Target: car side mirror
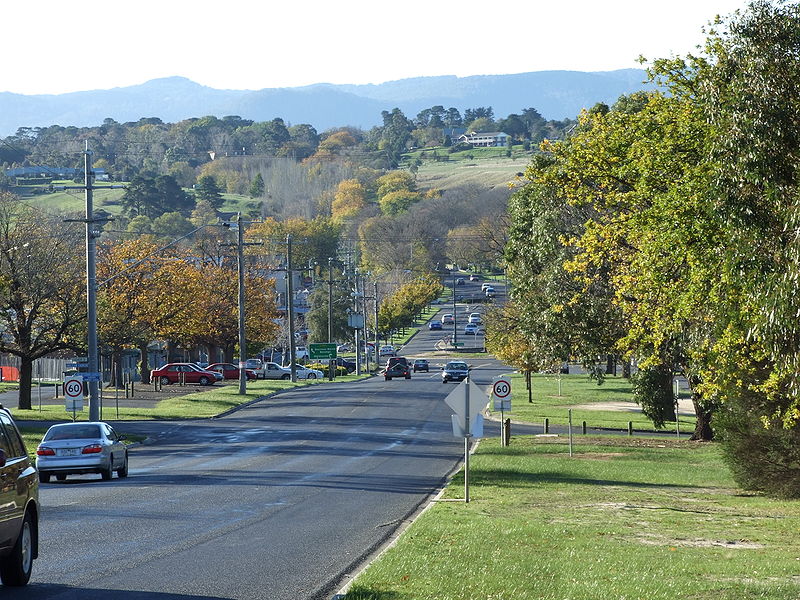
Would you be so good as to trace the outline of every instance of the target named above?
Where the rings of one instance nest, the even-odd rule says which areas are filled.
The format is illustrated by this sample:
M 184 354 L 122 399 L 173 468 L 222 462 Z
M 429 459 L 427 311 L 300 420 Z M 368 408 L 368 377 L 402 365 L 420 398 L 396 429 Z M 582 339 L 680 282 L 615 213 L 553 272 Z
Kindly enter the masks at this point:
M 5 451 L 2 449 L 0 449 L 0 467 L 4 467 L 6 465 L 7 459 Z

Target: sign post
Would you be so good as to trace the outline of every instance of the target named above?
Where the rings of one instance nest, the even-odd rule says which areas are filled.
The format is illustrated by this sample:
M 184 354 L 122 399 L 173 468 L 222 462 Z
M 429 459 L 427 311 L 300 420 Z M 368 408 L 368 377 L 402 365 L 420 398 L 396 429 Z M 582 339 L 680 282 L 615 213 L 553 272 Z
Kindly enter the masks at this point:
M 73 415 L 73 421 L 77 420 L 76 413 L 83 410 L 83 401 L 84 397 L 83 380 L 82 376 L 70 376 L 65 378 L 64 383 L 65 407 L 66 411 L 72 411 Z
M 508 446 L 509 444 L 506 433 L 504 411 L 511 411 L 511 381 L 510 376 L 504 375 L 496 377 L 493 381 L 491 395 L 493 402 L 493 409 L 501 411 L 501 446 Z
M 464 482 L 465 486 L 465 502 L 470 502 L 469 489 L 469 450 L 470 438 L 478 438 L 483 437 L 483 418 L 480 412 L 488 402 L 488 398 L 478 386 L 471 382 L 469 376 L 445 398 L 445 402 L 456 412 L 452 416 L 453 432 L 456 437 L 464 436 L 465 466 Z

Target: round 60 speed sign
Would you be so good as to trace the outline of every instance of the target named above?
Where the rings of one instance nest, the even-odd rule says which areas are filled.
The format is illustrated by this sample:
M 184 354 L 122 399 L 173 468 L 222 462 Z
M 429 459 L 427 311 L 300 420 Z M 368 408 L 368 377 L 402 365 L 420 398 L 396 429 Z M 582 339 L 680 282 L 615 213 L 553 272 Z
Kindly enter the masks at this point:
M 507 411 L 511 410 L 511 379 L 507 376 L 500 376 L 493 381 L 492 388 L 492 396 L 494 403 L 494 410 Z
M 64 385 L 64 393 L 67 400 L 74 400 L 83 399 L 83 385 L 82 378 L 66 378 Z

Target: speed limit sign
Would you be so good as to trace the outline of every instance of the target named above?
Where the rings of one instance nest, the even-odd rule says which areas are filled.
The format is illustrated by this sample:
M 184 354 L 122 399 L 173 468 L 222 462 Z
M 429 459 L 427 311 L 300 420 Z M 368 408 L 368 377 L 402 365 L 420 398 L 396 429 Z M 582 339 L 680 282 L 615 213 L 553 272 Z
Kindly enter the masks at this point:
M 509 376 L 504 375 L 496 378 L 493 381 L 491 394 L 493 401 L 494 410 L 503 411 L 511 411 L 511 380 Z
M 79 376 L 77 377 L 72 376 L 65 378 L 64 385 L 65 407 L 67 411 L 73 411 L 83 410 L 84 389 L 83 388 L 83 378 Z

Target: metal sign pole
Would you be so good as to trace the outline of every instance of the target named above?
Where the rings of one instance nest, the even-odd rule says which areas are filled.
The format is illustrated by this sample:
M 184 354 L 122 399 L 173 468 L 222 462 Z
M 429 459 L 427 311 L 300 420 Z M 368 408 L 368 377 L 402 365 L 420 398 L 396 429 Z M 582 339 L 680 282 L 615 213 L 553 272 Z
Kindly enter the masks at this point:
M 466 378 L 465 403 L 465 436 L 464 440 L 465 462 L 465 472 L 464 476 L 465 494 L 465 502 L 469 503 L 470 499 L 469 492 L 469 440 L 471 436 L 470 431 L 470 413 L 469 409 L 470 405 L 470 379 L 468 374 Z

